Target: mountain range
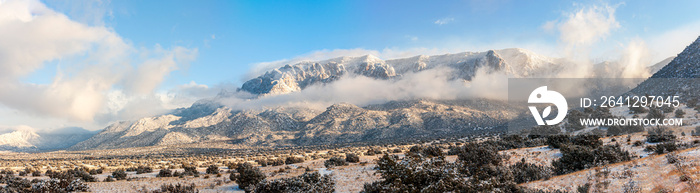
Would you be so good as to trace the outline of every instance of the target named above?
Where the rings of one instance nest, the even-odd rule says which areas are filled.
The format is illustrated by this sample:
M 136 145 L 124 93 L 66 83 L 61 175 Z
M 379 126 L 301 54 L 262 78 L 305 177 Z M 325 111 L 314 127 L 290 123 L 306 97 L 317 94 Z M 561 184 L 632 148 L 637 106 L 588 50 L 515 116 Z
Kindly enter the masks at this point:
M 53 146 L 74 150 L 103 149 L 180 144 L 213 141 L 221 141 L 252 146 L 307 145 L 319 145 L 345 143 L 388 141 L 419 138 L 479 134 L 498 131 L 509 120 L 516 116 L 514 111 L 503 101 L 484 99 L 439 100 L 411 99 L 362 106 L 346 103 L 339 103 L 328 106 L 325 110 L 301 107 L 274 107 L 259 109 L 236 109 L 219 102 L 233 96 L 230 91 L 223 91 L 217 97 L 197 101 L 192 106 L 175 110 L 171 113 L 129 121 L 122 121 L 110 125 L 96 134 L 82 135 L 87 139 L 72 137 L 76 140 Z M 549 77 L 563 70 L 572 63 L 566 59 L 545 57 L 524 49 L 513 48 L 509 49 L 428 56 L 423 55 L 401 59 L 383 60 L 371 55 L 356 57 L 343 57 L 320 61 L 307 61 L 275 68 L 245 82 L 236 92 L 250 93 L 254 96 L 251 100 L 299 92 L 313 85 L 329 84 L 344 78 L 361 76 L 390 82 L 406 78 L 408 74 L 434 69 L 447 69 L 446 79 L 468 82 L 477 76 L 477 71 L 482 70 L 487 73 L 503 73 L 511 77 Z M 47 134 L 34 134 L 30 132 L 15 132 L 0 136 L 0 144 L 20 150 L 30 148 L 40 149 L 51 143 Z M 648 68 L 652 73 L 671 62 L 678 60 L 670 58 Z M 14 141 L 6 139 L 23 139 Z
M 91 137 L 97 133 L 96 131 L 90 131 L 80 128 L 73 127 L 63 128 L 47 132 L 36 132 L 34 129 L 24 126 L 8 133 L 0 134 L 0 150 L 21 151 L 27 151 L 31 152 L 36 151 L 45 151 L 65 149 L 70 147 Z
M 470 80 L 475 76 L 477 69 L 484 67 L 489 72 L 501 71 L 516 77 L 526 77 L 537 76 L 542 74 L 560 71 L 563 64 L 569 62 L 564 59 L 556 59 L 542 56 L 524 49 L 512 48 L 500 50 L 491 50 L 484 52 L 467 52 L 430 56 L 423 55 L 407 58 L 388 60 L 383 60 L 371 55 L 367 55 L 359 57 L 342 57 L 316 62 L 308 61 L 273 69 L 260 76 L 247 81 L 243 84 L 240 90 L 259 95 L 269 95 L 284 94 L 299 91 L 311 85 L 332 82 L 346 76 L 364 76 L 379 79 L 399 79 L 408 73 L 413 73 L 436 68 L 448 68 L 454 71 L 449 75 L 449 79 L 459 79 Z

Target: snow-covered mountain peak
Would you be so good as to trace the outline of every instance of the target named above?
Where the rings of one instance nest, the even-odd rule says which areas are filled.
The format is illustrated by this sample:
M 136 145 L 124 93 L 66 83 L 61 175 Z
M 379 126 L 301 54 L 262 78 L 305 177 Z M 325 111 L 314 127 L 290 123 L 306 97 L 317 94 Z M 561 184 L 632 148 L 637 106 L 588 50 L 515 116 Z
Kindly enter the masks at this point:
M 470 80 L 475 75 L 477 68 L 488 67 L 490 72 L 495 71 L 502 71 L 519 76 L 529 76 L 532 71 L 555 64 L 553 59 L 539 55 L 524 49 L 513 48 L 500 50 L 491 50 L 483 52 L 465 52 L 430 56 L 422 55 L 411 57 L 387 60 L 383 60 L 373 55 L 367 55 L 356 57 L 340 57 L 316 62 L 308 61 L 293 64 L 289 64 L 279 68 L 271 70 L 260 76 L 245 82 L 240 89 L 256 95 L 267 95 L 282 94 L 299 91 L 312 84 L 332 82 L 344 76 L 364 76 L 377 79 L 393 79 L 403 77 L 403 74 L 419 72 L 424 70 L 442 67 L 450 68 L 455 71 L 452 79 L 458 79 Z
M 21 148 L 34 147 L 36 147 L 31 143 L 39 138 L 39 135 L 33 131 L 29 129 L 20 129 L 18 130 L 0 135 L 0 146 L 5 146 Z

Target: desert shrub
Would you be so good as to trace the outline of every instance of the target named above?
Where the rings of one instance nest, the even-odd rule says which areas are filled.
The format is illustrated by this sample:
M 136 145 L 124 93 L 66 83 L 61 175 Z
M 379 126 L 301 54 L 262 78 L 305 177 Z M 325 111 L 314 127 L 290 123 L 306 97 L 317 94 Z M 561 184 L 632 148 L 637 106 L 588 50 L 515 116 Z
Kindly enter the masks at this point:
M 284 165 L 285 164 L 285 160 L 283 160 L 280 158 L 276 159 L 272 159 L 267 161 L 268 166 L 269 165 L 276 166 Z
M 676 137 L 670 130 L 664 127 L 658 127 L 650 129 L 649 129 L 647 137 L 647 142 L 653 143 L 664 142 L 675 141 Z
M 432 145 L 427 147 L 423 149 L 422 148 L 421 154 L 428 157 L 434 157 L 443 156 L 445 155 L 441 148 L 435 145 Z
M 571 144 L 577 145 L 586 146 L 593 148 L 597 148 L 602 146 L 603 144 L 601 140 L 600 141 L 601 136 L 597 135 L 578 135 L 570 138 L 571 142 Z
M 59 179 L 60 180 L 73 181 L 78 178 L 83 180 L 85 182 L 96 182 L 96 179 L 87 172 L 81 168 L 74 168 L 73 170 L 69 170 L 62 172 L 51 172 L 48 176 L 51 178 Z
M 409 151 L 410 153 L 419 154 L 422 152 L 423 148 L 421 145 L 416 145 L 412 146 L 410 149 L 409 147 Z
M 677 109 L 674 114 L 675 114 L 675 117 L 678 118 L 683 118 L 685 114 L 685 112 L 683 110 L 679 109 Z
M 661 119 L 665 118 L 665 116 L 663 112 L 660 108 L 651 107 L 650 106 L 649 111 L 646 117 L 646 118 L 651 119 Z
M 607 130 L 607 136 L 617 136 L 623 134 L 622 127 L 620 126 L 615 125 L 613 126 L 609 126 Z
M 199 173 L 196 168 L 196 166 L 183 166 L 184 171 L 179 175 L 184 176 L 192 176 L 199 177 Z
M 464 163 L 465 163 L 467 167 L 472 168 L 477 167 L 481 167 L 487 165 L 499 165 L 505 157 L 497 152 L 499 151 L 495 147 L 487 145 L 476 143 L 465 143 L 458 154 L 458 159 Z
M 268 166 L 268 161 L 266 159 L 262 159 L 260 160 L 256 160 L 256 163 L 260 164 L 263 168 L 264 167 Z
M 631 106 L 630 108 L 629 106 L 630 113 L 635 114 L 640 114 L 648 112 L 648 111 L 645 107 L 639 106 Z
M 663 142 L 665 143 L 660 143 L 654 146 L 654 152 L 658 154 L 661 154 L 675 151 L 679 148 L 678 147 L 675 142 Z
M 17 177 L 12 174 L 3 174 L 1 175 L 0 176 L 0 183 L 5 184 L 7 184 L 3 187 L 0 186 L 0 192 L 18 192 L 31 188 L 32 184 L 29 180 L 23 178 Z
M 243 189 L 247 192 L 255 188 L 254 185 L 265 179 L 266 175 L 258 168 L 248 163 L 238 164 L 237 170 L 238 173 L 232 173 L 229 177 L 231 181 L 235 181 L 239 186 L 239 188 Z
M 62 180 L 56 179 L 51 179 L 47 180 L 43 180 L 36 183 L 32 185 L 32 191 L 28 192 L 85 192 L 89 191 L 89 187 L 82 180 L 78 179 L 71 181 Z
M 595 160 L 594 164 L 597 165 L 603 165 L 632 160 L 629 152 L 622 149 L 620 145 L 616 144 L 617 145 L 607 145 L 599 147 L 594 150 Z
M 561 134 L 561 130 L 559 126 L 557 125 L 545 125 L 541 126 L 537 126 L 533 127 L 530 131 L 530 135 L 544 136 L 555 135 L 559 135 Z
M 36 170 L 32 172 L 32 176 L 37 177 L 42 175 L 40 171 Z
M 596 166 L 615 163 L 623 161 L 627 161 L 631 159 L 629 152 L 622 150 L 619 145 L 607 145 L 596 148 L 594 148 L 587 146 L 567 144 L 562 146 L 560 149 L 562 154 L 561 158 L 552 162 L 552 166 L 554 167 L 554 172 L 559 175 L 581 170 Z
M 343 159 L 339 157 L 333 157 L 325 161 L 324 162 L 324 166 L 327 168 L 331 168 L 337 166 L 343 166 L 348 165 L 345 159 Z
M 136 171 L 136 174 L 150 173 L 154 171 L 153 170 L 151 167 L 147 166 L 138 166 L 135 171 Z
M 254 192 L 269 192 L 288 193 L 305 192 L 326 193 L 330 193 L 335 192 L 335 183 L 330 175 L 320 175 L 317 171 L 312 173 L 305 173 L 299 176 L 295 177 L 278 179 L 270 181 L 264 180 L 256 184 Z
M 693 98 L 689 99 L 686 103 L 687 103 L 686 106 L 690 108 L 692 108 L 696 107 L 697 101 L 698 103 L 698 98 Z
M 450 148 L 447 153 L 447 155 L 456 155 L 460 153 L 462 149 L 462 147 L 460 146 L 453 146 L 455 147 L 450 147 Z
M 400 159 L 398 156 L 386 154 L 377 160 L 377 172 L 381 174 L 382 179 L 372 183 L 368 183 L 364 185 L 362 192 L 495 192 L 513 192 L 519 190 L 513 181 L 509 170 L 504 167 L 495 166 L 490 164 L 478 168 L 474 168 L 474 172 L 468 172 L 463 161 L 451 162 L 447 162 L 444 157 L 438 157 L 428 158 L 406 156 Z
M 381 151 L 373 149 L 374 148 L 371 148 L 367 150 L 365 154 L 365 155 L 370 156 L 376 155 L 377 154 L 381 154 Z
M 528 147 L 533 147 L 545 145 L 546 139 L 542 137 L 536 136 L 531 136 L 523 137 L 519 135 L 507 135 L 502 137 L 498 140 L 489 140 L 483 143 L 495 143 L 496 147 L 500 150 L 505 150 L 521 148 Z
M 15 171 L 14 173 L 14 170 L 6 169 L 2 169 L 4 170 L 0 171 L 0 174 L 7 174 L 14 175 Z
M 633 146 L 640 146 L 644 144 L 644 142 L 640 141 L 635 141 L 633 144 Z
M 35 180 L 29 181 L 29 180 L 5 174 L 5 175 L 0 176 L 0 183 L 7 184 L 0 188 L 0 192 L 85 192 L 89 191 L 89 188 L 84 182 L 81 178 L 72 177 L 72 176 L 68 179 L 64 179 L 52 178 L 45 180 L 33 179 Z
M 117 180 L 125 180 L 127 178 L 127 174 L 123 169 L 119 169 L 117 170 L 112 173 L 112 177 L 113 177 Z
M 677 154 L 673 153 L 670 153 L 665 156 L 665 159 L 666 157 L 668 163 L 671 164 L 673 164 L 679 162 L 679 158 Z
M 549 147 L 553 149 L 557 149 L 561 147 L 564 144 L 570 143 L 570 137 L 567 135 L 548 135 L 550 136 L 546 136 L 546 142 Z
M 116 180 L 112 177 L 112 176 L 108 176 L 102 181 L 105 182 L 112 182 Z
M 598 107 L 591 113 L 591 117 L 594 118 L 610 118 L 614 117 L 611 113 L 609 107 Z
M 581 185 L 576 187 L 577 193 L 588 193 L 590 192 L 591 184 L 589 183 L 585 183 L 587 184 Z
M 506 135 L 498 139 L 490 139 L 486 141 L 480 142 L 478 143 L 484 146 L 489 146 L 494 148 L 499 151 L 513 149 L 528 147 L 532 147 L 541 146 L 546 144 L 546 138 L 542 136 L 534 135 L 530 135 L 525 137 L 518 135 Z M 448 149 L 447 155 L 458 155 L 462 150 L 462 146 L 458 145 L 457 146 L 453 146 Z
M 382 180 L 376 182 L 365 184 L 362 192 L 445 192 L 454 191 L 458 189 L 467 187 L 465 180 L 462 180 L 462 175 L 456 170 L 457 166 L 453 163 L 446 162 L 442 156 L 425 161 L 418 157 L 405 157 L 401 160 L 397 156 L 385 154 L 377 160 L 377 172 L 381 174 Z
M 234 162 L 229 162 L 231 163 L 227 163 L 226 165 L 229 170 L 233 170 L 233 169 L 237 168 L 238 164 Z
M 173 177 L 173 173 L 172 170 L 171 170 L 167 168 L 163 169 L 161 169 L 157 175 L 156 177 Z
M 348 162 L 352 163 L 356 163 L 360 162 L 360 157 L 356 154 L 353 153 L 350 153 L 346 154 L 346 156 L 345 161 Z
M 178 183 L 176 185 L 170 184 L 165 184 L 161 185 L 160 189 L 149 191 L 151 193 L 194 193 L 198 192 L 194 183 L 187 185 L 186 185 Z
M 102 174 L 103 172 L 103 171 L 100 167 L 99 169 L 89 170 L 87 171 L 92 175 Z
M 211 165 L 207 167 L 206 172 L 208 174 L 219 174 L 220 172 L 219 168 L 217 168 L 219 167 L 215 165 Z
M 285 159 L 285 164 L 290 164 L 301 163 L 305 161 L 303 157 L 290 156 Z
M 588 118 L 588 114 L 582 112 L 577 110 L 570 110 L 567 116 L 567 120 L 566 129 L 571 132 L 580 130 L 586 128 L 580 123 L 580 119 Z
M 665 113 L 670 113 L 674 112 L 675 108 L 671 105 L 663 105 L 661 108 L 662 112 Z
M 654 152 L 656 147 L 653 145 L 649 145 L 645 146 L 645 147 L 644 151 L 649 152 Z
M 520 161 L 510 167 L 511 172 L 512 171 L 515 183 L 523 183 L 542 179 L 546 179 L 552 176 L 553 172 L 551 167 L 536 165 L 537 164 L 526 163 L 524 158 Z
M 552 165 L 554 168 L 555 173 L 559 175 L 585 169 L 593 166 L 595 158 L 592 148 L 584 146 L 574 145 L 570 145 L 564 144 L 559 148 L 562 154 L 561 158 L 552 162 Z

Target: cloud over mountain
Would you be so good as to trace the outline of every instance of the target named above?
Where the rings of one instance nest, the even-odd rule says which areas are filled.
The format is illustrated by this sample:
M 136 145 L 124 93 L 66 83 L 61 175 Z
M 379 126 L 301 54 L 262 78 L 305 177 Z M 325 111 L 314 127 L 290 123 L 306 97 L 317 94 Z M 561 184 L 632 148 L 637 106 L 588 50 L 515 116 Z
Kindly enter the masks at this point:
M 117 91 L 141 96 L 135 98 L 153 98 L 156 103 L 162 103 L 154 92 L 169 74 L 191 61 L 197 56 L 197 49 L 181 47 L 163 48 L 157 44 L 153 48 L 135 47 L 110 28 L 99 25 L 89 25 L 75 21 L 63 14 L 55 11 L 38 1 L 12 1 L 0 1 L 0 30 L 0 58 L 0 104 L 16 110 L 21 113 L 43 117 L 56 117 L 72 121 L 92 122 L 97 117 L 112 114 L 118 114 L 121 109 L 108 109 L 110 103 L 115 103 L 108 93 Z M 28 82 L 24 78 L 45 68 L 56 68 L 54 72 L 45 76 L 52 76 L 49 82 L 42 83 Z M 163 109 L 162 104 L 151 105 Z M 131 97 L 122 102 L 131 103 Z

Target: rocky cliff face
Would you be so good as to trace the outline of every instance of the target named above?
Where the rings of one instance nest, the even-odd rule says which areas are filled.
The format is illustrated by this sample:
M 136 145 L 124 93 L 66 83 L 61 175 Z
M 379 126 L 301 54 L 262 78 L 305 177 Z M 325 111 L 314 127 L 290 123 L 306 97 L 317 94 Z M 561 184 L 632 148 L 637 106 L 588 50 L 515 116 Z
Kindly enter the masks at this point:
M 700 36 L 693 43 L 688 46 L 680 53 L 669 63 L 651 76 L 651 78 L 700 78 Z

